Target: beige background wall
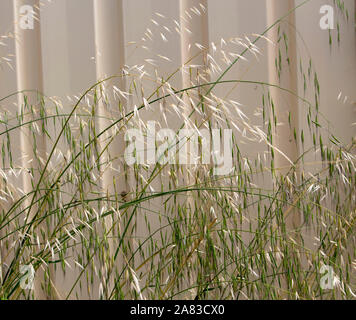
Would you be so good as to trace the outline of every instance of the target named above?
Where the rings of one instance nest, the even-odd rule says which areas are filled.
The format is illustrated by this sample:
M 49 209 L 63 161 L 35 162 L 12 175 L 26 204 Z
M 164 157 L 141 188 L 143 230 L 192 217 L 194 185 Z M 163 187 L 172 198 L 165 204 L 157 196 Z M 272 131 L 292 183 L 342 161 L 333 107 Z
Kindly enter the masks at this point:
M 328 31 L 321 30 L 319 26 L 320 15 L 319 10 L 322 5 L 333 3 L 327 0 L 313 0 L 295 12 L 298 63 L 301 58 L 307 64 L 311 56 L 321 87 L 321 111 L 330 122 L 330 127 L 343 142 L 350 142 L 352 137 L 356 136 L 356 87 L 356 41 L 353 18 L 355 9 L 355 2 L 351 0 L 344 1 L 350 13 L 350 23 L 345 23 L 339 15 L 341 30 L 341 45 L 334 44 L 331 49 L 328 43 L 329 35 Z M 95 37 L 94 8 L 92 0 L 53 0 L 49 2 L 44 0 L 41 12 L 41 37 L 43 73 L 43 90 L 46 95 L 59 97 L 68 111 L 72 105 L 66 97 L 78 96 L 97 80 Z M 125 50 L 124 63 L 129 66 L 145 64 L 149 70 L 153 71 L 145 59 L 156 59 L 161 76 L 167 76 L 183 64 L 181 39 L 175 30 L 174 20 L 180 21 L 179 0 L 122 0 Z M 207 0 L 208 30 L 191 30 L 199 34 L 203 33 L 209 35 L 209 43 L 214 42 L 220 51 L 221 39 L 244 38 L 254 39 L 253 34 L 263 33 L 267 26 L 267 6 L 276 6 L 279 1 L 269 0 L 222 0 Z M 7 46 L 0 46 L 0 57 L 10 57 L 12 68 L 1 58 L 0 63 L 0 98 L 16 91 L 17 87 L 14 30 L 13 0 L 0 0 L 0 36 L 7 36 L 0 39 Z M 268 56 L 267 41 L 262 40 L 257 44 L 261 53 L 257 58 L 251 52 L 246 55 L 247 61 L 242 61 L 232 68 L 225 79 L 254 80 L 264 82 L 269 81 L 271 71 L 268 67 L 268 59 L 275 59 Z M 261 106 L 261 95 L 263 91 L 259 85 L 238 84 L 233 92 L 229 92 L 235 85 L 229 85 L 217 87 L 215 94 L 224 97 L 228 94 L 229 99 L 237 101 L 242 104 L 242 109 L 250 119 L 251 124 L 262 125 L 260 115 L 255 114 Z M 240 135 L 242 152 L 251 160 L 268 149 L 264 143 L 251 142 Z M 305 107 L 301 102 L 295 111 L 299 118 L 299 127 L 307 130 Z M 16 98 L 0 102 L 0 111 L 7 109 L 16 110 Z M 303 79 L 298 71 L 298 95 L 303 96 Z M 154 33 L 153 40 L 141 41 L 148 28 Z M 172 32 L 165 31 L 168 42 L 164 41 L 160 35 L 163 26 L 168 27 Z M 238 51 L 234 45 L 228 44 L 222 48 L 227 52 Z M 148 94 L 155 86 L 147 80 L 144 87 Z M 177 76 L 172 83 L 179 88 L 181 84 L 181 77 Z M 157 53 L 170 58 L 171 63 L 157 57 Z M 306 98 L 313 100 L 311 93 L 307 91 Z M 157 27 L 151 19 L 157 21 L 161 26 Z M 336 30 L 331 32 L 336 42 Z M 13 183 L 21 185 L 21 181 L 15 179 Z M 217 59 L 221 58 L 221 52 L 216 52 Z M 18 133 L 14 133 L 14 139 L 19 139 Z M 143 49 L 142 45 L 147 46 L 150 50 Z M 341 99 L 337 99 L 341 91 Z M 296 0 L 296 4 L 303 2 Z M 173 127 L 175 121 L 171 119 Z
M 62 97 L 79 93 L 96 81 L 95 66 L 95 52 L 93 10 L 93 2 L 89 0 L 54 0 L 50 2 L 45 1 L 41 11 L 43 72 L 45 94 Z M 320 7 L 331 1 L 313 0 L 295 12 L 298 32 L 298 53 L 301 57 L 310 55 L 317 70 L 323 91 L 322 104 L 327 117 L 332 121 L 338 135 L 346 140 L 355 134 L 355 126 L 351 126 L 355 116 L 354 110 L 351 106 L 355 101 L 354 85 L 355 81 L 355 40 L 353 24 L 342 23 L 342 47 L 335 46 L 330 50 L 328 42 L 328 31 L 319 29 Z M 209 10 L 209 40 L 219 44 L 221 38 L 240 37 L 262 32 L 266 25 L 266 3 L 270 4 L 274 1 L 236 1 L 232 0 L 216 1 L 209 0 L 208 4 Z M 144 1 L 134 0 L 123 0 L 126 48 L 125 62 L 130 65 L 143 63 L 151 55 L 142 49 L 135 49 L 129 42 L 141 40 L 147 27 L 155 26 L 149 19 L 161 20 L 154 12 L 164 13 L 168 25 L 174 26 L 173 19 L 179 20 L 179 8 L 178 1 L 151 0 Z M 242 63 L 228 74 L 227 79 L 242 75 L 246 78 L 253 78 L 261 80 L 268 80 L 267 53 L 264 47 L 266 41 L 258 43 L 263 55 L 257 63 Z M 153 50 L 171 58 L 173 62 L 160 65 L 162 73 L 167 73 L 180 65 L 180 45 L 178 36 L 174 31 L 167 44 L 157 40 L 153 42 Z M 0 96 L 16 91 L 16 73 L 2 61 L 0 71 Z M 13 12 L 12 0 L 2 0 L 1 4 L 0 19 L 1 37 L 13 32 Z M 235 94 L 243 104 L 255 105 L 259 97 L 246 87 L 235 90 Z M 1 56 L 15 55 L 13 39 L 1 39 L 8 47 L 0 46 Z M 346 0 L 346 4 L 352 17 L 354 10 L 354 0 Z M 341 103 L 346 95 L 348 99 L 346 104 Z M 336 99 L 342 91 L 341 102 Z M 16 69 L 14 57 L 12 65 Z

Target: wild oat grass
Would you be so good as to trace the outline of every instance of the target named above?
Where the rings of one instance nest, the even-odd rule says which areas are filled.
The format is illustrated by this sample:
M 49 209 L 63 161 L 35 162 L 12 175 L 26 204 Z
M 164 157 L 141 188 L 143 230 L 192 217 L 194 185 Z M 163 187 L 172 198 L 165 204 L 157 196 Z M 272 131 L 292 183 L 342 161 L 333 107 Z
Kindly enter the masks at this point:
M 93 298 L 116 299 L 355 299 L 355 228 L 356 208 L 355 141 L 345 145 L 329 131 L 327 121 L 320 111 L 320 86 L 311 57 L 300 62 L 300 72 L 305 80 L 305 91 L 314 94 L 315 100 L 311 101 L 276 84 L 246 79 L 225 80 L 225 76 L 234 65 L 264 54 L 257 45 L 267 39 L 265 34 L 251 38 L 222 40 L 236 49 L 225 53 L 225 62 L 218 58 L 221 48 L 211 47 L 208 57 L 208 74 L 214 81 L 195 79 L 189 88 L 176 88 L 170 83 L 181 74 L 180 68 L 164 79 L 155 67 L 125 66 L 124 73 L 127 85 L 125 92 L 109 84 L 119 76 L 113 76 L 96 83 L 81 96 L 74 99 L 69 113 L 63 102 L 39 93 L 36 102 L 27 98 L 28 91 L 1 98 L 1 212 L 0 217 L 1 271 L 0 299 L 34 299 L 34 292 L 21 289 L 21 265 L 34 265 L 39 290 L 48 298 L 57 299 Z M 200 129 L 233 128 L 233 171 L 226 176 L 214 176 L 210 165 L 187 166 L 178 164 L 126 165 L 122 154 L 111 154 L 111 146 L 117 137 L 121 139 L 130 127 L 147 131 L 147 119 L 157 119 L 156 114 L 161 114 L 161 127 L 167 126 L 173 115 L 175 130 L 186 127 Z M 274 162 L 276 152 L 272 127 L 278 122 L 270 90 L 271 86 L 298 97 L 299 104 L 304 109 L 308 124 L 307 133 L 290 127 L 295 141 L 302 153 L 284 175 L 279 174 Z M 261 122 L 255 123 L 245 115 L 243 107 L 227 95 L 217 96 L 215 89 L 227 86 L 256 86 L 261 95 L 261 103 L 256 112 Z M 47 151 L 45 159 L 27 159 L 23 166 L 12 156 L 19 144 L 13 139 L 16 132 L 30 132 L 33 140 L 33 154 L 36 155 L 36 136 L 46 135 Z M 332 266 L 336 275 L 334 290 L 323 290 L 320 285 L 322 265 Z M 245 153 L 241 140 L 264 147 L 266 151 L 251 158 Z M 30 174 L 33 187 L 29 193 L 13 184 L 14 178 Z M 19 95 L 24 97 L 19 113 L 10 112 L 7 104 L 10 98 Z M 105 119 L 109 125 L 100 129 L 98 109 L 106 105 L 111 116 Z M 103 191 L 101 181 L 106 171 L 113 178 L 108 189 Z M 289 215 L 302 216 L 300 225 L 288 225 Z M 286 47 L 286 38 L 281 33 L 280 49 Z M 161 25 L 157 14 L 156 26 L 162 28 L 162 35 L 168 27 Z M 337 1 L 338 8 L 348 17 L 341 1 Z M 156 89 L 147 95 L 147 82 Z M 146 35 L 147 41 L 156 35 L 150 31 Z M 127 190 L 118 192 L 120 184 L 127 186 Z M 283 18 L 270 28 L 278 28 Z M 281 65 L 277 60 L 276 66 L 282 73 Z M 187 116 L 186 109 L 194 110 Z

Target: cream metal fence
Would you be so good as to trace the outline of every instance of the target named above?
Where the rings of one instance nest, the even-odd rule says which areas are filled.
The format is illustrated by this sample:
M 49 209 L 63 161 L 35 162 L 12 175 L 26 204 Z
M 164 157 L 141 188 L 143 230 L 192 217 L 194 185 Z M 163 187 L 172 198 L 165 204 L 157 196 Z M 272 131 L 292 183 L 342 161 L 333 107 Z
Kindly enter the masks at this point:
M 342 26 L 343 51 L 336 47 L 331 50 L 328 43 L 329 31 L 320 29 L 319 21 L 322 17 L 320 7 L 334 2 L 326 0 L 312 0 L 294 12 L 290 10 L 303 2 L 299 0 L 222 0 L 74 0 L 2 0 L 0 6 L 0 41 L 4 43 L 0 48 L 1 65 L 0 72 L 0 98 L 17 91 L 28 90 L 37 90 L 49 96 L 55 96 L 64 101 L 70 96 L 73 100 L 97 81 L 115 74 L 120 76 L 124 65 L 130 66 L 148 64 L 149 59 L 156 59 L 162 78 L 188 62 L 192 56 L 199 55 L 190 64 L 203 65 L 207 64 L 207 54 L 217 46 L 229 46 L 228 40 L 234 38 L 252 39 L 285 14 L 291 12 L 280 25 L 287 36 L 289 55 L 292 65 L 289 73 L 284 73 L 281 79 L 282 87 L 303 97 L 303 77 L 298 71 L 299 61 L 310 57 L 317 57 L 313 62 L 318 74 L 323 93 L 321 99 L 322 112 L 331 121 L 334 131 L 346 142 L 355 136 L 355 122 L 356 44 L 353 24 Z M 258 46 L 261 54 L 256 58 L 249 54 L 249 60 L 233 68 L 227 77 L 273 83 L 279 83 L 275 62 L 279 54 L 278 48 L 268 41 L 261 41 Z M 276 112 L 283 123 L 287 123 L 290 114 L 293 127 L 300 130 L 308 128 L 303 116 L 306 111 L 296 96 L 272 88 L 271 93 L 276 105 Z M 36 150 L 33 150 L 32 135 L 22 131 L 13 136 L 19 143 L 16 162 L 19 167 L 26 167 L 29 159 L 36 159 L 38 167 L 49 152 L 46 148 L 46 138 L 40 134 L 36 138 Z M 277 139 L 274 143 L 284 156 L 278 156 L 276 166 L 288 168 L 286 157 L 294 161 L 301 152 L 293 141 L 288 125 L 277 129 Z M 230 98 L 235 99 L 250 107 L 246 112 L 249 117 L 254 118 L 255 108 L 261 101 L 254 86 L 246 87 L 242 84 L 232 94 Z M 21 9 L 25 4 L 34 8 L 35 16 L 33 29 L 21 28 Z M 252 159 L 265 150 L 265 146 L 245 144 L 241 147 Z M 26 192 L 31 191 L 31 184 L 23 173 L 12 182 Z M 23 95 L 0 103 L 1 110 L 16 108 L 17 103 L 22 103 Z M 187 70 L 174 80 L 178 88 L 188 86 L 191 81 Z M 107 170 L 101 183 L 102 190 L 110 189 L 113 171 Z M 127 85 L 123 77 L 106 84 L 111 87 L 115 86 L 124 92 Z M 119 141 L 112 146 L 111 153 L 121 155 L 124 151 L 124 141 Z M 278 42 L 277 28 L 273 28 L 266 36 L 274 43 Z M 355 1 L 349 0 L 345 3 L 351 13 L 355 11 Z M 119 186 L 118 193 L 125 192 L 129 187 L 124 180 Z M 99 109 L 99 116 L 105 116 L 109 111 L 102 103 Z M 206 53 L 200 56 L 196 43 L 206 48 Z M 178 23 L 182 25 L 182 32 L 174 31 Z M 169 58 L 171 62 L 157 58 L 157 54 Z M 30 101 L 38 99 L 36 93 L 29 95 Z M 103 128 L 108 124 L 103 119 L 98 124 Z M 62 276 L 57 276 L 58 285 Z M 40 288 L 36 294 L 41 297 Z

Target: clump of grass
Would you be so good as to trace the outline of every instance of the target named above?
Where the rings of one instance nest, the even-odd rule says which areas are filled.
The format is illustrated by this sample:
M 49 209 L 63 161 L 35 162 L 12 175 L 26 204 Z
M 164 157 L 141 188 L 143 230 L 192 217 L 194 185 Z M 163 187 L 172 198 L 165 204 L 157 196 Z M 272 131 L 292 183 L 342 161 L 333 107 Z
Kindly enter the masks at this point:
M 350 299 L 355 297 L 355 141 L 347 145 L 340 142 L 330 131 L 320 111 L 320 86 L 311 58 L 305 67 L 302 60 L 300 70 L 305 80 L 305 89 L 314 92 L 315 102 L 298 96 L 300 103 L 305 108 L 309 131 L 294 132 L 295 143 L 302 147 L 303 152 L 284 175 L 279 175 L 274 163 L 275 155 L 273 126 L 278 123 L 270 88 L 276 87 L 285 92 L 284 87 L 259 81 L 239 79 L 225 81 L 224 76 L 235 64 L 262 54 L 256 44 L 264 39 L 264 34 L 252 40 L 238 38 L 221 41 L 235 48 L 231 53 L 213 49 L 209 55 L 208 75 L 213 81 L 193 79 L 197 84 L 187 88 L 176 88 L 170 83 L 179 76 L 180 68 L 164 79 L 154 67 L 126 66 L 124 72 L 128 92 L 107 84 L 119 76 L 99 81 L 78 98 L 67 114 L 61 102 L 39 93 L 36 102 L 24 96 L 20 112 L 16 114 L 4 110 L 1 115 L 1 150 L 2 154 L 0 236 L 1 250 L 0 299 L 35 298 L 34 291 L 21 289 L 21 265 L 32 265 L 36 272 L 36 294 L 55 299 L 93 298 L 112 299 L 320 299 L 338 298 Z M 112 153 L 115 138 L 122 138 L 129 127 L 147 131 L 147 120 L 161 112 L 160 126 L 168 125 L 173 115 L 175 128 L 214 129 L 233 128 L 233 170 L 225 176 L 215 176 L 211 165 L 186 166 L 180 164 L 126 165 L 123 154 Z M 12 155 L 18 147 L 12 136 L 17 131 L 31 132 L 35 152 L 37 135 L 46 135 L 49 152 L 44 159 L 28 159 L 26 166 L 19 166 Z M 223 96 L 217 94 L 215 89 L 230 86 L 257 86 L 261 96 L 261 105 L 256 111 L 258 123 L 249 119 L 240 103 L 230 98 L 231 90 Z M 334 290 L 323 290 L 320 285 L 321 277 L 320 270 L 323 264 L 333 267 L 336 277 Z M 24 192 L 12 183 L 12 176 L 30 175 L 33 189 Z M 247 155 L 243 147 L 245 142 L 266 148 L 253 159 Z M 104 129 L 98 123 L 104 118 L 97 110 L 109 104 L 111 116 L 105 118 L 107 125 Z M 291 215 L 303 216 L 301 224 L 291 226 L 288 221 Z M 103 187 L 103 176 L 109 172 L 112 180 Z M 143 48 L 155 34 L 149 31 Z M 152 83 L 156 86 L 150 95 L 145 93 Z M 5 106 L 9 96 L 0 100 Z M 278 72 L 284 72 L 277 60 Z M 310 155 L 316 159 L 312 162 L 307 160 Z M 60 288 L 56 277 L 64 283 Z

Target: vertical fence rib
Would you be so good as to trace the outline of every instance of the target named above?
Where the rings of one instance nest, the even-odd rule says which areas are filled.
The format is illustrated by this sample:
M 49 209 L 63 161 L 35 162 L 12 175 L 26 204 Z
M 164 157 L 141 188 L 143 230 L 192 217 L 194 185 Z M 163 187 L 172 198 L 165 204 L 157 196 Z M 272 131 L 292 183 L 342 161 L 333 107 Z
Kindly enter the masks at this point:
M 16 61 L 17 67 L 17 87 L 18 91 L 26 91 L 18 97 L 19 113 L 24 112 L 24 121 L 28 120 L 34 117 L 39 117 L 40 111 L 40 101 L 43 88 L 41 42 L 40 11 L 40 0 L 14 0 L 15 30 Z M 25 193 L 29 193 L 33 190 L 32 183 L 36 186 L 40 175 L 40 169 L 46 160 L 46 148 L 45 135 L 35 128 L 33 130 L 26 128 L 22 128 L 21 135 L 21 150 L 23 155 L 22 166 L 25 168 L 23 180 L 23 188 Z M 21 14 L 21 9 L 24 5 L 33 7 L 34 19 L 33 29 L 27 29 L 22 26 L 20 22 L 24 18 Z M 41 287 L 42 273 L 39 269 L 35 278 L 35 283 L 34 292 L 35 298 L 45 298 L 46 296 Z M 27 110 L 24 106 L 24 97 L 27 96 Z M 33 168 L 33 179 L 27 172 Z M 36 208 L 34 206 L 34 211 L 29 213 L 29 219 L 33 216 Z
M 94 0 L 95 41 L 96 51 L 96 72 L 98 81 L 114 76 L 110 81 L 106 81 L 103 85 L 105 98 L 100 100 L 98 106 L 98 119 L 96 122 L 100 132 L 109 126 L 112 121 L 122 116 L 125 112 L 124 101 L 119 102 L 118 95 L 115 96 L 114 91 L 117 87 L 120 91 L 125 91 L 125 79 L 123 76 L 123 69 L 125 61 L 124 36 L 123 7 L 122 0 Z M 122 130 L 110 136 L 109 135 L 100 140 L 100 148 L 103 149 L 110 141 L 111 136 L 113 139 L 99 161 L 104 162 L 103 167 L 100 173 L 101 177 L 100 189 L 103 196 L 107 195 L 113 197 L 114 193 L 121 195 L 127 193 L 127 182 L 125 178 L 123 157 L 125 148 L 124 136 Z M 112 220 L 107 217 L 105 223 L 106 230 L 112 228 Z M 113 241 L 109 241 L 109 247 L 113 257 L 115 250 Z M 110 164 L 110 168 L 105 165 L 106 160 Z M 120 259 L 120 267 L 122 263 L 122 259 Z M 113 232 L 109 233 L 113 236 Z
M 273 43 L 268 45 L 268 54 L 269 82 L 297 94 L 298 90 L 296 37 L 295 24 L 295 12 L 292 11 L 295 6 L 295 0 L 267 0 L 267 24 L 271 25 L 276 21 L 289 12 L 291 12 L 281 23 L 269 32 L 268 37 Z M 298 134 L 299 130 L 298 101 L 296 95 L 290 94 L 285 92 L 275 87 L 270 88 L 271 99 L 274 105 L 274 114 L 271 114 L 271 120 L 273 131 L 273 146 L 280 151 L 275 152 L 275 159 L 274 166 L 279 176 L 286 174 L 290 170 L 291 166 L 290 161 L 294 163 L 298 159 L 299 153 L 298 146 L 294 136 L 294 130 Z M 286 222 L 290 227 L 300 225 L 300 216 L 296 211 Z M 274 125 L 276 119 L 277 126 Z

